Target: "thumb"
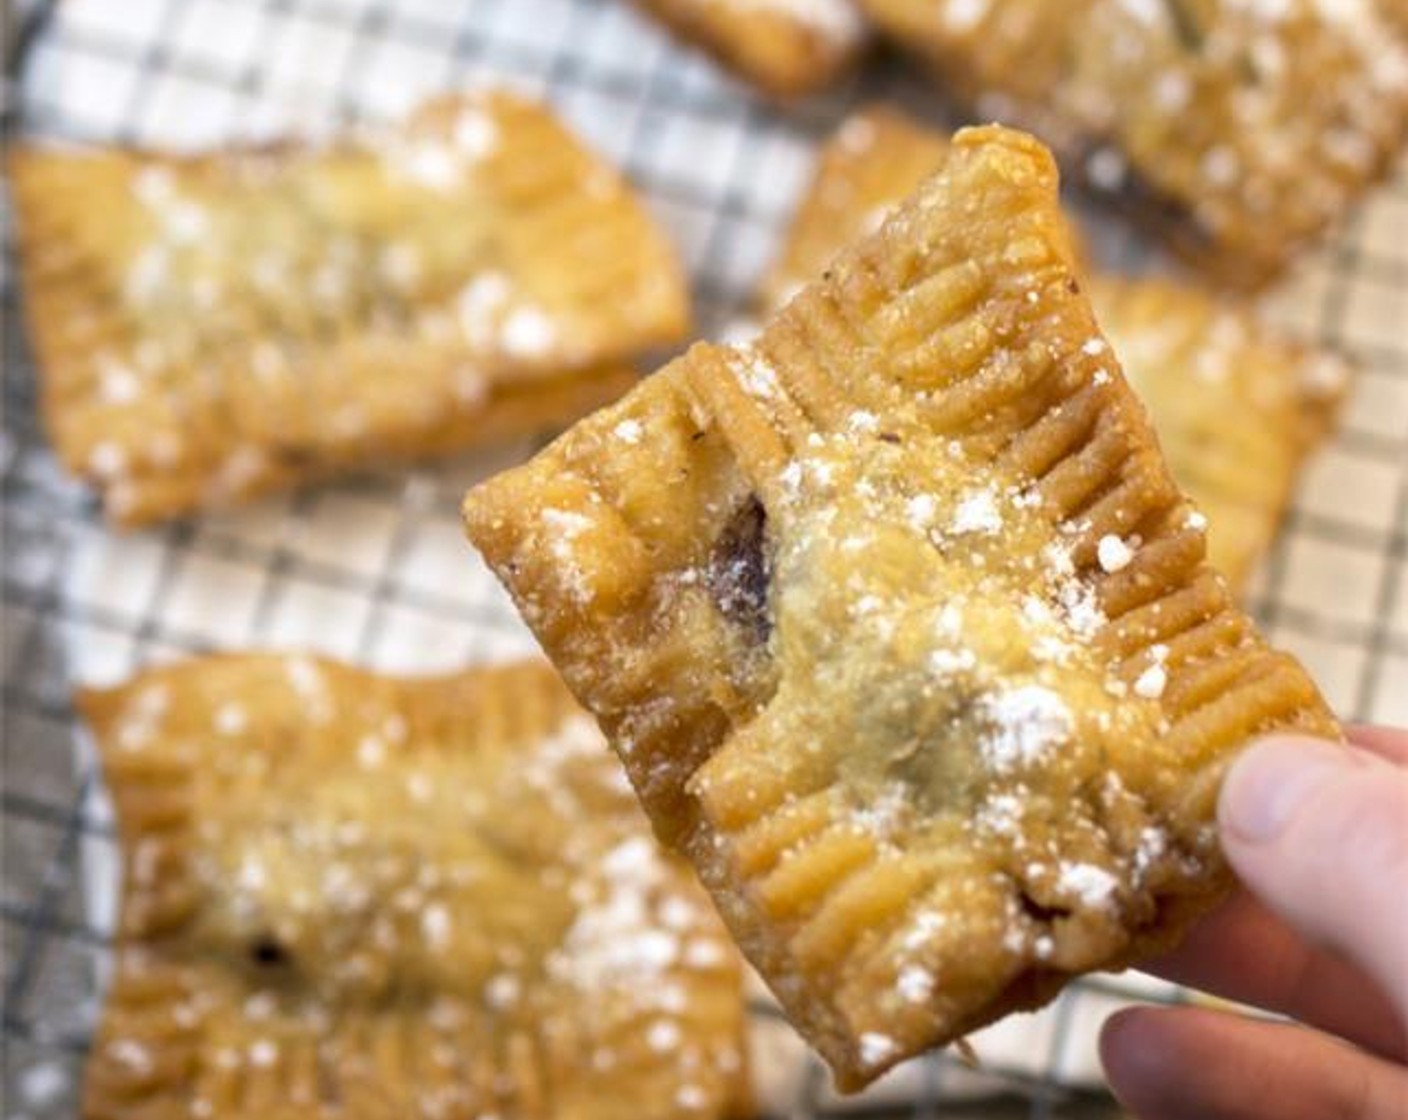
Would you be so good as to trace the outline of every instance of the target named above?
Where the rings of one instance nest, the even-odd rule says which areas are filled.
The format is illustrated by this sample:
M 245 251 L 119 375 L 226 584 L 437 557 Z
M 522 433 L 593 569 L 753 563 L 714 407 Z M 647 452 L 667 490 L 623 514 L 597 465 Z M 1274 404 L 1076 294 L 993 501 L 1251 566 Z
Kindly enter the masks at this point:
M 1271 738 L 1252 747 L 1232 765 L 1222 789 L 1218 813 L 1224 852 L 1246 887 L 1301 935 L 1346 957 L 1378 983 L 1401 1015 L 1408 1019 L 1408 771 L 1354 748 L 1311 739 Z

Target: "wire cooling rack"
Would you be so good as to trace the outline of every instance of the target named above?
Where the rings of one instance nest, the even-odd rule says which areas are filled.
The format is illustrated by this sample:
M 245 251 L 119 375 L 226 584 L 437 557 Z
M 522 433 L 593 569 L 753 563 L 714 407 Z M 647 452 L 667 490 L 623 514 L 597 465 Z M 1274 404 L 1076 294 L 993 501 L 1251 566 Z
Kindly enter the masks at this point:
M 253 645 L 315 649 L 391 670 L 439 669 L 533 649 L 496 585 L 463 546 L 455 506 L 467 482 L 528 452 L 530 445 L 433 468 L 384 473 L 120 538 L 101 529 L 90 497 L 58 471 L 37 427 L 34 370 L 25 349 L 8 251 L 4 285 L 3 576 L 3 859 L 4 1107 L 7 1120 L 73 1116 L 81 1061 L 97 1013 L 114 890 L 113 835 L 97 771 L 76 743 L 69 694 L 74 681 L 108 682 L 170 655 Z M 743 308 L 809 173 L 811 151 L 850 107 L 873 97 L 894 97 L 933 115 L 939 111 L 896 61 L 882 58 L 842 88 L 784 112 L 767 106 L 612 0 L 34 0 L 16 5 L 5 39 L 7 80 L 0 102 L 7 128 L 58 139 L 193 146 L 322 129 L 347 119 L 395 117 L 426 95 L 474 81 L 497 80 L 547 97 L 583 137 L 631 174 L 681 248 L 694 281 L 702 332 L 717 333 Z M 1408 183 L 1401 172 L 1275 300 L 1275 310 L 1300 331 L 1349 351 L 1363 367 L 1338 440 L 1316 461 L 1253 595 L 1253 606 L 1276 639 L 1301 655 L 1345 716 L 1408 722 Z M 1132 995 L 1169 1000 L 1181 994 L 1124 977 L 1084 981 L 1042 1016 L 1014 1020 L 978 1045 L 985 1071 L 975 1075 L 941 1054 L 908 1065 L 862 1099 L 843 1102 L 762 999 L 755 1004 L 756 1068 L 773 1116 L 871 1116 L 1098 1117 L 1117 1114 L 1100 1089 L 1091 1040 L 1103 1015 Z M 1143 260 L 1139 243 L 1105 229 L 1117 258 Z

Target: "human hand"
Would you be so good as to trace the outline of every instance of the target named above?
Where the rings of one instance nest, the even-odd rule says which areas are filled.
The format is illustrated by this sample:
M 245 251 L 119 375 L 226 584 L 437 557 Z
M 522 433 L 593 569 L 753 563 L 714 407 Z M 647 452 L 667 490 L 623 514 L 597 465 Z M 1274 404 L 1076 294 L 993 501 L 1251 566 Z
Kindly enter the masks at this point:
M 1143 966 L 1154 974 L 1293 1018 L 1297 1024 L 1255 1020 L 1198 1008 L 1135 1008 L 1112 1016 L 1101 1035 L 1101 1057 L 1116 1095 L 1143 1120 L 1323 1120 L 1327 1119 L 1404 1120 L 1408 1117 L 1408 731 L 1361 729 L 1351 732 L 1352 748 L 1306 739 L 1277 738 L 1254 746 L 1234 764 L 1223 787 L 1218 812 L 1223 849 L 1246 889 L 1198 925 L 1174 953 Z

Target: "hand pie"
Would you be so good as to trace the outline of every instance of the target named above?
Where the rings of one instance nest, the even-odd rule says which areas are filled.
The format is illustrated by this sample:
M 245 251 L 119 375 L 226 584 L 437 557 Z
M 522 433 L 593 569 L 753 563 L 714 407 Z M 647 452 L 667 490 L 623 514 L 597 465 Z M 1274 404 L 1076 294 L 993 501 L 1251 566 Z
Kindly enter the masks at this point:
M 745 348 L 698 345 L 617 403 L 578 424 L 536 458 L 468 494 L 467 526 L 576 694 L 597 714 L 660 834 L 690 856 L 738 941 L 799 1028 L 830 1062 L 843 1088 L 856 1088 L 916 1051 L 954 1039 L 1010 1011 L 1044 1004 L 1076 973 L 1124 965 L 1170 943 L 1228 886 L 1212 819 L 1221 772 L 1248 736 L 1275 728 L 1338 733 L 1315 687 L 1295 660 L 1270 650 L 1203 560 L 1203 529 L 1167 472 L 1142 407 L 1126 385 L 1077 281 L 1050 154 L 1028 135 L 990 127 L 957 133 L 944 167 L 874 233 L 840 255 Z
M 86 1073 L 84 1114 L 89 1120 L 325 1116 L 356 1118 L 527 1117 L 617 1118 L 628 1096 L 641 1118 L 734 1117 L 746 1106 L 740 962 L 716 914 L 686 866 L 659 849 L 601 735 L 545 664 L 528 663 L 438 679 L 394 680 L 307 658 L 246 655 L 203 659 L 148 673 L 123 687 L 80 697 L 100 746 L 116 808 L 125 869 L 115 977 Z
M 542 107 L 499 92 L 434 101 L 396 130 L 346 136 L 328 145 L 287 145 L 183 157 L 114 150 L 21 149 L 12 160 L 27 316 L 40 368 L 44 419 L 65 465 L 100 488 L 107 513 L 122 524 L 146 522 L 385 459 L 435 455 L 566 422 L 623 392 L 633 382 L 624 361 L 645 348 L 679 339 L 689 324 L 685 288 L 674 254 L 619 176 L 580 146 Z
M 1398 0 L 1243 2 L 1239 0 L 900 0 L 861 0 L 861 7 L 880 29 L 930 62 L 938 78 L 981 116 L 1029 127 L 1053 146 L 1072 175 L 1130 208 L 1182 252 L 1228 283 L 1254 285 L 1267 281 L 1385 171 L 1408 126 L 1408 37 Z
M 1329 433 L 1351 371 L 1338 355 L 1292 342 L 1262 324 L 1250 310 L 1220 302 L 1207 292 L 1165 281 L 1102 276 L 1091 279 L 1090 295 L 1101 325 L 1153 419 L 1172 473 L 1208 518 L 1209 561 L 1240 591 L 1272 544 L 1303 464 Z
M 1124 367 L 1125 375 L 1149 408 L 1172 474 L 1209 519 L 1209 560 L 1240 589 L 1272 541 L 1301 466 L 1327 432 L 1348 377 L 1347 365 L 1333 354 L 1296 344 L 1263 325 L 1251 310 L 1192 287 L 1155 279 L 1132 279 L 1107 273 L 1090 279 L 1089 292 L 1096 316 Z M 946 140 L 899 113 L 882 106 L 850 117 L 821 153 L 818 168 L 777 263 L 762 285 L 764 306 L 774 309 L 821 271 L 842 246 L 877 227 L 887 212 L 943 163 L 948 149 Z
M 801 96 L 828 85 L 857 60 L 865 38 L 865 27 L 853 0 L 636 0 L 637 6 L 655 16 L 683 39 L 698 45 L 734 73 L 776 98 Z

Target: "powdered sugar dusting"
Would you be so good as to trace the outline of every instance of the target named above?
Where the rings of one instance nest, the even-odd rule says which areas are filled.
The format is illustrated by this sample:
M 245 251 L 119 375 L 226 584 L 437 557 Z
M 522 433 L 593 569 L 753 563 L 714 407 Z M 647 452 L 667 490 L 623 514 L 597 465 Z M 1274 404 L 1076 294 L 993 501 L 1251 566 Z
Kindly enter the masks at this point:
M 1058 888 L 1062 891 L 1075 896 L 1084 907 L 1091 908 L 1108 906 L 1120 883 L 1114 875 L 1102 868 L 1091 864 L 1065 862 L 1061 864 L 1058 880 Z
M 899 1046 L 893 1038 L 878 1032 L 864 1032 L 860 1037 L 860 1061 L 865 1066 L 877 1066 L 887 1061 L 899 1054 Z
M 919 965 L 907 965 L 901 971 L 897 979 L 897 989 L 902 998 L 909 1002 L 919 1004 L 927 1002 L 933 996 L 935 985 L 935 977 L 931 971 Z
M 991 4 L 991 0 L 952 0 L 941 7 L 943 22 L 949 31 L 961 34 L 975 29 L 987 15 Z
M 497 147 L 499 138 L 498 126 L 491 116 L 476 107 L 466 107 L 456 118 L 453 135 L 455 145 L 462 154 L 472 161 L 482 160 L 494 152 Z
M 1168 675 L 1165 663 L 1169 651 L 1167 646 L 1160 644 L 1150 648 L 1151 663 L 1137 678 L 1134 685 L 1135 694 L 1145 699 L 1154 700 L 1161 699 L 1168 684 Z
M 725 1004 L 701 1014 L 695 986 L 707 972 L 711 1002 L 739 980 L 737 960 L 713 909 L 685 869 L 657 845 L 593 719 L 545 695 L 550 676 L 503 700 L 512 718 L 474 715 L 480 686 L 447 681 L 448 695 L 425 710 L 416 707 L 433 681 L 409 684 L 410 707 L 403 707 L 395 682 L 370 681 L 327 661 L 255 658 L 257 680 L 236 675 L 201 694 L 165 680 L 133 692 L 117 726 L 182 760 L 202 742 L 199 730 L 159 734 L 164 710 L 204 703 L 207 750 L 198 758 L 192 856 L 178 872 L 197 876 L 196 921 L 231 948 L 200 968 L 229 969 L 218 985 L 201 986 L 233 1032 L 210 1061 L 227 1071 L 278 1070 L 315 1037 L 360 1054 L 356 1030 L 370 1018 L 405 1015 L 410 1039 L 427 1039 L 426 1060 L 450 1067 L 459 1059 L 442 1044 L 486 1023 L 505 1031 L 526 1020 L 597 1043 L 589 1058 L 598 1065 L 658 1053 L 677 1086 L 712 1100 L 739 1059 Z M 135 890 L 164 890 L 173 871 L 166 847 L 137 838 L 126 853 Z M 106 1042 L 99 1057 L 145 1078 L 161 1056 L 141 1037 L 119 1037 Z M 195 1030 L 212 1004 L 173 1007 L 172 1021 Z M 328 708 L 336 723 L 313 731 L 303 713 L 310 699 Z M 646 1025 L 628 1053 L 615 1054 L 622 1023 Z M 246 749 L 233 751 L 217 737 L 221 726 L 250 733 Z M 440 714 L 452 703 L 465 711 L 463 720 L 446 727 Z M 388 1011 L 385 992 L 409 994 Z M 358 765 L 374 746 L 375 770 Z M 559 720 L 547 720 L 555 702 L 566 707 Z M 505 1093 L 516 1071 L 503 1066 Z
M 503 344 L 507 353 L 519 357 L 539 357 L 549 352 L 557 341 L 557 329 L 553 321 L 542 309 L 532 306 L 523 306 L 514 309 L 508 316 L 503 325 Z
M 448 193 L 458 188 L 461 184 L 464 165 L 453 150 L 436 141 L 428 141 L 407 145 L 392 162 L 394 169 L 416 184 L 436 192 Z
M 762 401 L 776 401 L 782 399 L 782 390 L 777 370 L 753 346 L 742 346 L 734 350 L 733 370 L 741 386 L 752 396 Z
M 578 561 L 576 551 L 576 541 L 592 528 L 592 521 L 580 513 L 570 510 L 549 508 L 542 511 L 540 515 L 546 532 L 546 543 L 559 564 L 566 586 L 579 601 L 585 601 L 591 597 L 591 589 L 586 575 Z
M 643 434 L 643 428 L 639 421 L 629 418 L 620 422 L 613 430 L 614 436 L 623 443 L 634 445 L 639 443 Z
M 1168 682 L 1168 676 L 1166 668 L 1161 664 L 1156 663 L 1145 669 L 1136 680 L 1134 686 L 1134 692 L 1140 697 L 1151 700 L 1157 700 L 1162 697 Z
M 990 486 L 970 492 L 964 496 L 958 504 L 951 527 L 951 532 L 958 534 L 994 534 L 1002 531 L 1004 520 L 998 508 L 994 489 Z
M 1051 753 L 1070 740 L 1074 726 L 1071 714 L 1063 700 L 1051 690 L 1037 685 L 1029 685 L 983 697 L 980 705 L 987 728 L 979 741 L 979 749 L 987 765 L 997 773 L 1009 773 L 1020 768 L 1036 765 L 1049 758 Z
M 1124 540 L 1115 535 L 1108 534 L 1100 538 L 1097 547 L 1097 558 L 1101 569 L 1107 573 L 1115 573 L 1121 571 L 1133 561 L 1134 552 Z

